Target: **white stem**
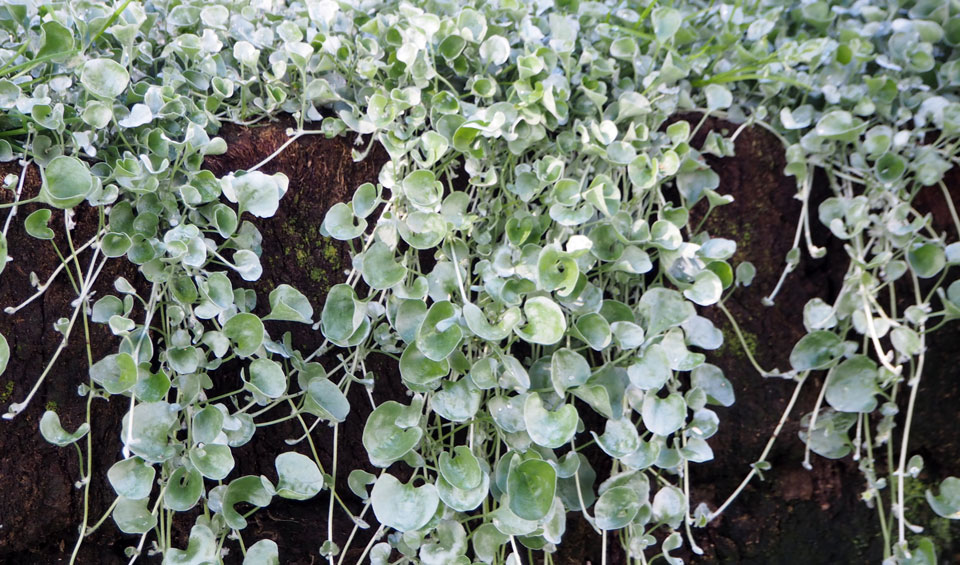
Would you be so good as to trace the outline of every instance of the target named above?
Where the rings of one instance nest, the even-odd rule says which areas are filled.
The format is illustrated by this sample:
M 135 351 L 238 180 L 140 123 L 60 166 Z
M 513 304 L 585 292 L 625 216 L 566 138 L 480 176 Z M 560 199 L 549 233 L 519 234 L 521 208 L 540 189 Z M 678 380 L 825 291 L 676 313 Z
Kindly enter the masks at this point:
M 806 380 L 808 372 L 805 372 L 798 377 L 799 379 L 792 395 L 780 418 L 778 423 L 767 443 L 757 462 L 764 461 L 772 448 L 797 400 L 802 386 Z M 745 488 L 757 473 L 756 464 L 751 470 L 736 489 L 716 511 L 711 512 L 708 518 L 708 522 L 713 520 L 722 514 L 725 510 L 737 497 Z

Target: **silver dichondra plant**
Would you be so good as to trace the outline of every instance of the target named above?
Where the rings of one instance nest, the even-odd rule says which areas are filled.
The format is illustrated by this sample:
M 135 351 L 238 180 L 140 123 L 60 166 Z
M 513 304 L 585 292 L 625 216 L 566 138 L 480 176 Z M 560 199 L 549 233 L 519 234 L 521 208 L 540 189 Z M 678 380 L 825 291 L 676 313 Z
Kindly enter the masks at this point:
M 954 1 L 674 2 L 481 1 L 345 2 L 318 0 L 49 2 L 27 0 L 0 4 L 0 160 L 17 162 L 23 171 L 4 180 L 10 202 L 4 237 L 19 204 L 46 204 L 23 220 L 30 236 L 53 243 L 50 221 L 63 224 L 69 246 L 32 301 L 57 277 L 68 276 L 78 299 L 54 328 L 64 340 L 28 395 L 7 407 L 8 420 L 28 406 L 69 339 L 89 339 L 89 324 L 106 324 L 120 342 L 115 354 L 89 361 L 89 380 L 78 388 L 89 404 L 105 397 L 127 403 L 120 458 L 110 469 L 93 469 L 90 424 L 69 433 L 52 410 L 40 422 L 46 440 L 79 451 L 85 511 L 77 546 L 105 520 L 89 515 L 90 476 L 105 472 L 117 496 L 108 514 L 132 539 L 131 562 L 148 549 L 170 564 L 217 563 L 227 536 L 240 538 L 245 564 L 276 563 L 283 550 L 270 540 L 244 543 L 239 502 L 263 508 L 275 498 L 310 499 L 348 472 L 351 492 L 331 492 L 327 541 L 319 551 L 330 565 L 344 563 L 345 550 L 333 541 L 333 520 L 352 520 L 358 530 L 376 518 L 376 533 L 360 559 L 376 563 L 520 563 L 525 553 L 542 550 L 546 563 L 564 535 L 568 513 L 579 513 L 596 530 L 599 544 L 622 543 L 632 562 L 680 561 L 669 554 L 686 543 L 696 552 L 695 531 L 728 507 L 711 509 L 690 499 L 690 467 L 713 458 L 708 440 L 720 424 L 712 405 L 733 405 L 732 385 L 704 352 L 719 349 L 724 336 L 697 308 L 715 308 L 754 276 L 750 263 L 730 264 L 738 242 L 709 235 L 689 213 L 702 200 L 710 211 L 731 202 L 703 156 L 729 156 L 743 127 L 764 127 L 781 140 L 802 207 L 781 284 L 806 252 L 823 255 L 811 242 L 811 223 L 822 222 L 843 244 L 849 266 L 836 299 L 811 299 L 802 312 L 807 333 L 790 354 L 790 368 L 757 372 L 796 382 L 784 421 L 812 371 L 828 371 L 816 405 L 803 419 L 802 441 L 821 457 L 858 457 L 867 481 L 863 498 L 877 509 L 888 564 L 934 563 L 935 547 L 911 521 L 903 492 L 923 464 L 910 450 L 910 430 L 930 332 L 960 315 L 958 234 L 938 233 L 911 202 L 921 187 L 935 187 L 952 203 L 943 176 L 960 162 L 960 6 Z M 349 242 L 354 261 L 345 282 L 332 287 L 323 304 L 285 284 L 269 293 L 270 315 L 251 313 L 260 296 L 231 282 L 261 277 L 259 219 L 273 216 L 288 189 L 288 178 L 251 168 L 219 178 L 201 168 L 204 158 L 227 150 L 216 132 L 224 121 L 248 125 L 283 112 L 295 118 L 290 138 L 347 135 L 382 145 L 390 156 L 376 184 L 364 184 L 323 218 L 321 234 Z M 316 439 L 337 443 L 339 425 L 350 420 L 349 388 L 378 386 L 364 365 L 370 351 L 394 357 L 410 398 L 379 403 L 363 424 L 363 445 L 377 474 L 342 468 L 317 456 Z M 235 476 L 233 449 L 256 439 L 257 428 L 290 418 L 301 422 L 312 457 L 289 450 L 263 476 Z M 312 324 L 327 340 L 317 352 L 300 352 L 270 328 L 274 319 Z M 135 263 L 145 283 L 114 280 L 115 294 L 91 298 L 91 288 L 110 259 Z M 960 519 L 960 479 L 950 477 L 926 497 L 937 515 Z M 243 389 L 212 397 L 211 373 L 234 359 L 243 366 Z M 98 226 L 89 242 L 70 238 L 74 208 L 97 207 Z M 200 505 L 186 549 L 172 546 L 172 521 Z M 712 130 L 701 145 L 691 142 L 710 115 L 743 125 L 727 136 Z M 823 169 L 833 195 L 816 208 L 810 199 L 815 169 Z M 607 455 L 601 484 L 581 448 L 594 443 Z M 43 173 L 40 195 L 21 198 L 28 166 Z M 779 426 L 743 484 L 763 471 Z M 23 256 L 1 239 L 0 267 Z M 345 496 L 364 500 L 361 514 L 350 513 Z M 5 340 L 0 340 L 0 368 L 10 357 Z M 586 430 L 585 412 L 603 425 Z

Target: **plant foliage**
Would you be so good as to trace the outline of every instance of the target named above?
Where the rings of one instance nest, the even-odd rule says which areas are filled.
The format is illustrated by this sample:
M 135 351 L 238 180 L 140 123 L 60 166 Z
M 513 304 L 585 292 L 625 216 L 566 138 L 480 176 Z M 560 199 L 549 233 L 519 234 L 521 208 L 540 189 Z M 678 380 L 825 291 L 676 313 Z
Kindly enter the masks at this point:
M 731 202 L 705 158 L 733 156 L 733 142 L 746 126 L 766 127 L 783 143 L 802 209 L 780 287 L 805 250 L 815 259 L 824 253 L 810 241 L 810 224 L 819 221 L 843 242 L 849 266 L 837 298 L 810 300 L 802 318 L 808 333 L 793 349 L 786 371 L 758 371 L 796 381 L 795 396 L 813 371 L 828 371 L 824 387 L 800 434 L 811 451 L 831 459 L 855 452 L 869 484 L 863 498 L 878 508 L 889 563 L 922 563 L 934 552 L 929 540 L 913 537 L 903 492 L 923 464 L 908 445 L 929 332 L 960 315 L 960 283 L 948 274 L 960 261 L 960 246 L 911 205 L 921 187 L 940 189 L 951 203 L 943 175 L 958 162 L 960 9 L 955 2 L 677 2 L 340 2 L 100 1 L 0 5 L 0 159 L 19 162 L 23 172 L 5 179 L 13 204 L 46 203 L 25 220 L 29 235 L 55 245 L 52 225 L 64 224 L 68 248 L 60 256 L 78 297 L 72 312 L 55 326 L 65 342 L 91 323 L 106 324 L 120 342 L 116 353 L 89 363 L 88 400 L 118 396 L 129 405 L 122 429 L 123 458 L 105 472 L 117 495 L 111 514 L 121 531 L 140 535 L 134 559 L 149 538 L 166 563 L 216 563 L 225 538 L 248 525 L 237 504 L 266 508 L 275 497 L 304 500 L 331 486 L 342 469 L 317 457 L 312 433 L 350 421 L 349 389 L 378 385 L 365 360 L 372 351 L 394 357 L 411 398 L 378 404 L 363 424 L 363 445 L 379 475 L 352 470 L 349 493 L 331 493 L 329 514 L 363 527 L 370 507 L 381 527 L 360 560 L 421 563 L 520 562 L 521 546 L 550 555 L 562 541 L 568 515 L 575 512 L 641 562 L 695 542 L 690 526 L 702 526 L 726 509 L 690 508 L 689 465 L 713 459 L 708 440 L 719 424 L 714 407 L 734 404 L 733 386 L 707 356 L 724 338 L 702 313 L 752 281 L 753 265 L 733 262 L 737 242 L 709 235 L 690 215 L 697 204 L 710 211 Z M 227 150 L 216 132 L 225 121 L 247 124 L 284 112 L 297 119 L 290 137 L 351 135 L 383 146 L 390 157 L 377 180 L 329 209 L 319 231 L 355 249 L 347 281 L 332 287 L 323 304 L 286 284 L 269 293 L 269 316 L 253 314 L 259 296 L 236 281 L 257 281 L 263 273 L 257 220 L 275 214 L 289 188 L 287 176 L 244 169 L 219 178 L 202 169 L 204 157 Z M 301 422 L 313 457 L 288 450 L 261 476 L 236 476 L 233 449 L 254 440 L 257 428 L 288 418 Z M 44 439 L 91 457 L 90 423 L 70 433 L 50 411 L 40 423 Z M 91 298 L 94 281 L 111 258 L 135 263 L 146 284 L 115 280 L 116 294 Z M 275 320 L 314 324 L 328 341 L 307 355 L 276 331 Z M 939 516 L 960 517 L 958 478 L 948 478 L 926 497 Z M 100 225 L 87 243 L 69 238 L 76 207 L 97 207 Z M 242 365 L 242 387 L 228 394 L 212 395 L 215 372 L 228 361 Z M 184 549 L 171 546 L 171 522 L 198 505 L 203 508 Z M 245 563 L 276 563 L 283 549 L 266 539 L 245 547 Z M 810 199 L 815 169 L 823 169 L 833 195 L 815 209 Z M 27 166 L 38 167 L 44 179 L 39 197 L 20 199 Z M 594 441 L 608 457 L 602 484 L 581 449 Z M 741 124 L 734 132 L 697 135 L 710 115 Z M 320 552 L 332 565 L 345 559 L 330 533 Z M 28 405 L 50 368 L 25 399 L 9 406 L 11 419 Z M 341 496 L 362 498 L 363 512 L 354 517 Z M 767 447 L 744 482 L 768 468 Z M 91 529 L 86 513 L 78 546 Z M 90 466 L 80 482 L 89 494 Z M 3 340 L 0 369 L 10 356 Z

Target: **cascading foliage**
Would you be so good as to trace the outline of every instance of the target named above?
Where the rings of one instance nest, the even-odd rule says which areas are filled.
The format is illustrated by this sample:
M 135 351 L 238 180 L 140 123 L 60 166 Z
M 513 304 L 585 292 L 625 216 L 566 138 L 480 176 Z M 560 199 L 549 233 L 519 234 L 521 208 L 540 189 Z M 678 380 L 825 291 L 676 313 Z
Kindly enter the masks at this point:
M 122 531 L 140 535 L 130 561 L 149 548 L 171 564 L 219 562 L 226 538 L 239 538 L 245 564 L 276 563 L 284 552 L 272 540 L 242 543 L 246 519 L 236 505 L 267 506 L 273 498 L 310 499 L 348 471 L 351 493 L 331 492 L 323 559 L 339 564 L 372 510 L 379 527 L 359 560 L 375 563 L 523 563 L 536 551 L 549 563 L 571 513 L 580 514 L 597 531 L 599 544 L 621 543 L 634 563 L 664 558 L 687 542 L 698 553 L 695 530 L 720 514 L 735 496 L 714 510 L 690 498 L 690 464 L 708 462 L 719 417 L 709 406 L 734 404 L 732 384 L 707 357 L 724 343 L 722 333 L 698 311 L 716 306 L 753 279 L 753 265 L 733 262 L 737 242 L 703 232 L 703 216 L 731 201 L 704 156 L 732 157 L 735 139 L 746 126 L 765 127 L 782 141 L 802 209 L 777 293 L 806 250 L 815 259 L 824 253 L 810 241 L 810 223 L 820 221 L 843 243 L 849 266 L 837 298 L 810 300 L 801 317 L 808 333 L 791 352 L 788 371 L 756 369 L 797 383 L 782 425 L 811 372 L 828 371 L 816 405 L 803 420 L 802 440 L 824 458 L 857 457 L 866 478 L 865 501 L 877 509 L 887 564 L 934 563 L 935 547 L 911 521 L 904 493 L 923 465 L 908 444 L 929 332 L 960 315 L 960 245 L 911 204 L 919 190 L 940 191 L 958 234 L 960 223 L 943 176 L 958 163 L 960 4 L 953 1 L 743 2 L 339 2 L 328 0 L 45 2 L 23 0 L 0 5 L 0 158 L 21 168 L 3 181 L 9 214 L 0 241 L 3 261 L 21 261 L 27 250 L 7 249 L 5 237 L 18 204 L 45 204 L 24 219 L 28 234 L 56 245 L 51 221 L 67 235 L 60 268 L 33 281 L 39 297 L 65 270 L 79 299 L 54 327 L 64 340 L 26 398 L 9 406 L 8 420 L 26 408 L 69 339 L 90 340 L 89 324 L 106 324 L 120 342 L 116 353 L 88 361 L 87 422 L 71 434 L 49 410 L 39 425 L 46 440 L 80 453 L 84 512 L 78 544 L 103 522 L 88 514 L 91 477 L 104 471 L 118 497 L 108 512 Z M 218 178 L 201 168 L 205 157 L 227 150 L 216 131 L 224 121 L 252 124 L 283 112 L 295 116 L 291 137 L 349 135 L 390 154 L 376 184 L 364 184 L 323 218 L 322 235 L 350 242 L 354 261 L 346 281 L 331 288 L 315 321 L 317 299 L 284 284 L 269 293 L 269 316 L 255 316 L 257 294 L 230 281 L 260 279 L 261 239 L 255 219 L 273 216 L 288 188 L 288 178 L 251 169 Z M 289 450 L 262 476 L 235 476 L 232 449 L 255 439 L 257 427 L 290 419 L 301 422 L 311 457 Z M 364 422 L 352 421 L 349 388 L 378 386 L 365 361 L 373 351 L 394 358 L 411 397 L 381 402 Z M 127 404 L 119 461 L 108 470 L 92 468 L 93 444 L 89 405 L 106 396 Z M 363 444 L 377 475 L 318 458 L 316 441 L 337 443 L 339 424 L 363 425 Z M 314 324 L 327 341 L 307 355 L 271 332 L 273 319 Z M 113 281 L 117 294 L 91 298 L 93 284 L 109 259 L 134 262 L 146 282 Z M 960 479 L 950 477 L 926 497 L 937 515 L 960 518 Z M 228 360 L 242 365 L 243 388 L 213 397 L 213 375 Z M 98 207 L 99 224 L 88 242 L 72 240 L 73 210 Z M 172 523 L 201 505 L 187 548 L 172 547 Z M 818 206 L 809 199 L 816 169 L 823 169 L 833 195 Z M 710 115 L 743 125 L 692 142 Z M 28 166 L 40 168 L 44 183 L 36 198 L 22 195 Z M 579 451 L 593 442 L 609 457 L 596 469 Z M 332 540 L 334 520 L 353 520 L 350 540 Z M 763 470 L 779 426 L 743 484 Z M 0 367 L 6 367 L 10 348 L 0 339 Z M 364 500 L 356 517 L 345 501 Z

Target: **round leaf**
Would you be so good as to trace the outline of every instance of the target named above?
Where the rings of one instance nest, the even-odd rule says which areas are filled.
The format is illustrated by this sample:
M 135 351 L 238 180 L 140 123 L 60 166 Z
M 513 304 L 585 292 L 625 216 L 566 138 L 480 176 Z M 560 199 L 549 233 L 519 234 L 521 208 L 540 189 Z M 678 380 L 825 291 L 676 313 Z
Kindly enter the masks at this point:
M 148 499 L 134 500 L 128 499 L 121 496 L 114 508 L 112 516 L 118 527 L 122 532 L 130 534 L 142 534 L 148 532 L 156 526 L 157 522 L 157 518 L 150 511 L 147 507 Z
M 267 320 L 277 320 L 307 323 L 312 323 L 313 309 L 308 299 L 297 289 L 287 284 L 280 284 L 269 294 L 269 302 L 272 310 L 269 315 L 262 319 Z
M 395 260 L 394 252 L 390 248 L 379 241 L 375 241 L 367 251 L 362 254 L 362 277 L 371 289 L 379 290 L 389 288 L 403 281 L 406 275 L 406 268 Z
M 135 500 L 145 498 L 149 496 L 154 484 L 155 470 L 153 466 L 146 464 L 140 457 L 132 457 L 115 463 L 107 472 L 108 479 L 115 492 L 120 496 Z
M 641 412 L 644 425 L 653 433 L 662 436 L 666 436 L 680 429 L 684 424 L 686 413 L 686 405 L 680 393 L 673 393 L 662 399 L 653 394 L 647 394 L 644 399 Z
M 32 237 L 43 240 L 50 240 L 54 238 L 55 234 L 47 225 L 50 219 L 52 213 L 50 209 L 44 208 L 36 210 L 27 217 L 24 223 L 27 233 Z
M 821 330 L 807 334 L 794 346 L 789 359 L 794 370 L 801 371 L 820 369 L 826 366 L 842 353 L 842 341 L 837 335 L 831 332 Z
M 428 359 L 438 363 L 445 360 L 459 344 L 462 338 L 462 330 L 456 322 L 458 312 L 450 301 L 441 301 L 435 303 L 431 306 L 422 322 L 417 335 L 416 342 L 417 349 Z
M 189 453 L 189 457 L 191 462 L 204 477 L 214 480 L 222 480 L 233 470 L 235 463 L 230 446 L 219 444 L 207 444 L 203 446 L 191 449 Z
M 280 364 L 269 359 L 256 359 L 250 364 L 248 385 L 258 392 L 270 398 L 277 398 L 281 396 L 286 392 L 287 386 L 287 379 L 282 367 Z
M 324 483 L 323 476 L 316 464 L 312 459 L 296 452 L 286 452 L 277 456 L 275 463 L 279 478 L 276 488 L 277 493 L 280 497 L 297 500 L 305 500 L 313 497 L 322 490 Z
M 633 488 L 626 486 L 618 486 L 605 490 L 598 499 L 594 508 L 597 527 L 603 530 L 616 530 L 624 527 L 632 521 L 639 511 L 642 503 Z
M 552 412 L 545 409 L 538 393 L 531 393 L 527 398 L 524 404 L 523 414 L 527 432 L 535 443 L 544 447 L 555 449 L 569 442 L 575 433 L 578 420 L 578 413 L 574 406 L 567 404 Z
M 86 435 L 89 430 L 89 425 L 85 422 L 79 426 L 75 432 L 69 433 L 63 429 L 58 415 L 54 411 L 47 410 L 41 419 L 39 427 L 41 434 L 47 442 L 61 447 L 72 444 Z
M 527 323 L 523 328 L 515 328 L 515 333 L 529 343 L 551 345 L 561 340 L 567 328 L 565 317 L 560 307 L 549 298 L 540 296 L 528 299 L 523 307 Z
M 436 487 L 430 484 L 414 487 L 410 484 L 404 484 L 391 475 L 384 473 L 378 479 L 372 490 L 371 497 L 373 509 L 377 519 L 381 524 L 402 532 L 417 530 L 426 525 L 433 516 L 439 504 L 439 498 Z
M 72 208 L 84 200 L 93 188 L 93 177 L 86 165 L 75 157 L 59 156 L 52 159 L 47 165 L 44 171 L 44 182 L 41 193 L 45 201 L 55 207 L 63 209 Z
M 189 469 L 185 466 L 179 466 L 168 479 L 167 487 L 164 493 L 164 505 L 169 509 L 180 512 L 189 510 L 197 504 L 204 491 L 203 477 L 199 470 Z
M 441 453 L 438 461 L 440 473 L 446 481 L 458 489 L 467 490 L 473 489 L 480 485 L 483 474 L 478 460 L 467 446 L 455 446 L 454 451 L 455 455 L 451 456 L 449 452 L 445 451 Z
M 101 98 L 110 99 L 118 98 L 125 90 L 129 82 L 130 77 L 126 69 L 118 63 L 110 59 L 92 59 L 85 62 L 81 74 L 80 81 L 89 92 Z
M 880 392 L 878 384 L 878 371 L 876 363 L 864 355 L 858 355 L 842 362 L 833 369 L 828 378 L 825 397 L 830 406 L 841 412 L 855 412 L 870 413 L 877 407 L 877 401 L 875 395 Z
M 556 473 L 554 469 L 548 462 L 529 458 L 511 469 L 507 478 L 507 493 L 509 497 L 509 509 L 517 516 L 525 520 L 535 521 L 545 517 L 551 508 L 556 490 Z

